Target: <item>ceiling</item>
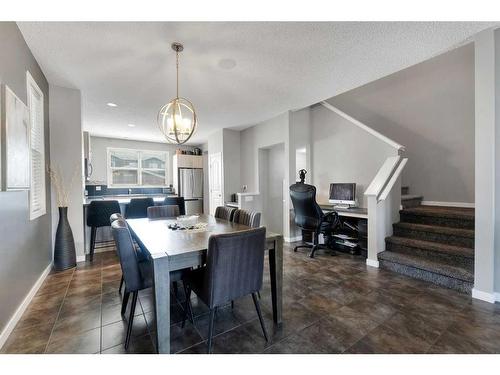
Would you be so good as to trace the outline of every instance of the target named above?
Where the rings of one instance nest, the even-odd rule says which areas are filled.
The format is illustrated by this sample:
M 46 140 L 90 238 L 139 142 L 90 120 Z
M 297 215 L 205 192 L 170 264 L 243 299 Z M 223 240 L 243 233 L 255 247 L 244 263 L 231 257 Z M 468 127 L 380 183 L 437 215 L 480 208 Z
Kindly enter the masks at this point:
M 155 141 L 164 141 L 156 125 L 156 115 L 159 108 L 175 96 L 175 53 L 169 48 L 172 41 L 181 41 L 185 47 L 180 63 L 180 94 L 195 103 L 200 127 L 190 143 L 203 143 L 211 132 L 224 127 L 242 129 L 291 109 L 302 108 L 359 86 L 427 59 L 463 43 L 478 31 L 490 27 L 494 23 L 466 22 L 262 22 L 238 23 L 216 22 L 201 23 L 196 22 L 19 22 L 18 26 L 51 85 L 81 89 L 83 128 L 95 135 Z M 107 107 L 108 102 L 117 103 L 117 108 Z

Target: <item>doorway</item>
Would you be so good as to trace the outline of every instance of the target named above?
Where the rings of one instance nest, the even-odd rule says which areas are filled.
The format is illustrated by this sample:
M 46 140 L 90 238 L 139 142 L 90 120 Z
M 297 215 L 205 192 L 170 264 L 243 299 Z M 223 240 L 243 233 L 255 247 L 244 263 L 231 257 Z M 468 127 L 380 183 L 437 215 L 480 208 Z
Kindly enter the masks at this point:
M 216 207 L 224 205 L 223 199 L 222 182 L 222 153 L 217 153 L 209 154 L 208 160 L 209 172 L 209 190 L 210 214 L 215 216 Z
M 262 218 L 261 223 L 270 231 L 281 234 L 284 233 L 284 196 L 283 189 L 286 169 L 285 162 L 285 152 L 284 143 L 280 143 L 275 145 L 259 149 L 259 191 L 262 198 Z

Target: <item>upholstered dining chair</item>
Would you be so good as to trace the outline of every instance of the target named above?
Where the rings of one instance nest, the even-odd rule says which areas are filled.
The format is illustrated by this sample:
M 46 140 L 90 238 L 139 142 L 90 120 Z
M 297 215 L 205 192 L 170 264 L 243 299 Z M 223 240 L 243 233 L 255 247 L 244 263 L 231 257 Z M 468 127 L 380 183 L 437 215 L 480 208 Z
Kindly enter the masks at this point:
M 213 235 L 209 237 L 206 266 L 188 271 L 184 279 L 184 285 L 186 294 L 185 311 L 182 325 L 184 326 L 188 311 L 192 311 L 190 299 L 192 290 L 208 306 L 210 310 L 207 352 L 211 352 L 215 312 L 217 308 L 226 304 L 231 301 L 244 296 L 251 295 L 258 315 L 265 340 L 269 340 L 256 293 L 262 288 L 265 242 L 266 227 L 261 227 L 238 232 Z
M 163 202 L 163 205 L 177 205 L 179 208 L 180 215 L 186 215 L 185 205 L 185 201 L 184 197 L 166 197 Z
M 125 215 L 127 219 L 132 218 L 147 218 L 147 210 L 149 206 L 154 206 L 154 202 L 153 198 L 132 198 L 129 203 L 126 207 Z
M 231 221 L 236 210 L 236 208 L 221 206 L 217 206 L 216 209 L 215 214 L 215 218 Z
M 113 237 L 115 241 L 119 256 L 120 263 L 125 283 L 125 288 L 121 312 L 124 316 L 127 307 L 130 294 L 132 294 L 132 301 L 128 323 L 125 344 L 125 350 L 129 346 L 138 296 L 138 291 L 151 287 L 153 283 L 152 278 L 152 263 L 147 259 L 140 259 L 135 248 L 127 223 L 122 219 L 118 219 L 111 224 Z M 170 276 L 172 281 L 179 281 L 182 277 L 182 271 L 173 271 Z
M 232 221 L 236 223 L 249 226 L 253 228 L 256 228 L 260 226 L 260 222 L 261 214 L 260 212 L 253 211 L 249 211 L 242 209 L 236 209 L 233 215 Z
M 91 228 L 90 249 L 89 259 L 92 263 L 94 256 L 97 228 L 106 227 L 110 227 L 110 217 L 114 214 L 118 214 L 121 212 L 119 202 L 115 200 L 102 201 L 92 201 L 89 205 L 87 211 L 87 225 Z
M 152 219 L 159 218 L 174 218 L 180 215 L 180 213 L 179 206 L 175 205 L 165 205 L 161 206 L 152 206 L 147 208 L 147 214 L 148 218 Z

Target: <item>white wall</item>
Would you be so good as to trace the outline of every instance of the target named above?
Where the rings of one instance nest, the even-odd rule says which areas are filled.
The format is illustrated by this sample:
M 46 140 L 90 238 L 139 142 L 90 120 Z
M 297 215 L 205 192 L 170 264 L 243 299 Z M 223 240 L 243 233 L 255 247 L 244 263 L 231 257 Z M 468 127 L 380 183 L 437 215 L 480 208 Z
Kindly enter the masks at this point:
M 224 187 L 224 202 L 230 201 L 230 197 L 232 193 L 241 192 L 240 179 L 240 156 L 241 158 L 240 149 L 240 132 L 235 130 L 223 129 L 223 145 Z
M 286 166 L 284 162 L 284 143 L 283 143 L 268 148 L 268 164 L 267 175 L 266 177 L 268 182 L 267 189 L 267 204 L 264 206 L 267 224 L 266 223 L 268 229 L 276 233 L 283 233 L 283 181 L 285 176 Z
M 397 155 L 397 151 L 390 146 L 354 125 L 323 106 L 319 105 L 311 108 L 311 123 L 312 163 L 313 167 L 312 174 L 312 183 L 317 187 L 317 201 L 327 203 L 330 183 L 335 182 L 353 182 L 357 184 L 357 194 L 359 207 L 368 207 L 363 195 L 365 190 L 376 174 L 378 170 L 389 156 Z
M 83 178 L 82 159 L 83 145 L 81 111 L 81 95 L 79 90 L 50 85 L 49 89 L 50 95 L 49 110 L 50 124 L 50 137 L 51 167 L 60 169 L 63 181 L 66 188 L 70 187 L 68 210 L 68 219 L 74 236 L 77 259 L 81 260 L 84 255 L 84 233 L 83 210 Z M 52 186 L 52 238 L 54 242 L 59 217 L 57 203 L 55 196 L 56 192 Z
M 388 137 L 405 146 L 407 150 L 405 156 L 409 159 L 403 175 L 403 185 L 409 186 L 412 194 L 423 195 L 425 200 L 433 201 L 474 203 L 474 46 L 469 44 L 340 95 L 328 100 L 333 105 Z
M 107 184 L 107 147 L 137 149 L 141 150 L 160 151 L 165 151 L 169 152 L 169 170 L 168 185 L 173 183 L 172 177 L 173 157 L 177 149 L 192 150 L 194 147 L 185 146 L 181 146 L 165 143 L 161 143 L 140 141 L 120 139 L 110 138 L 91 136 L 91 158 L 93 169 L 90 183 L 101 184 Z
M 498 110 L 500 103 L 500 34 L 491 30 L 487 30 L 478 34 L 475 38 L 475 97 L 476 103 L 475 122 L 476 144 L 475 157 L 476 169 L 475 173 L 476 195 L 475 204 L 475 275 L 473 296 L 491 302 L 495 301 L 495 292 L 500 292 L 500 137 L 500 114 Z

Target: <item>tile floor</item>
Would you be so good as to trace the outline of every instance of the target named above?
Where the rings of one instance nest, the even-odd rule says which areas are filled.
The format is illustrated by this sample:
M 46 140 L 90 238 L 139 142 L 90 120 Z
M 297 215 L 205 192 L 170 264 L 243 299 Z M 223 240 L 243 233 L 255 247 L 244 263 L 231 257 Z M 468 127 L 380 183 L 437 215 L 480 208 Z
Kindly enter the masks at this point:
M 272 322 L 269 279 L 266 269 L 261 302 L 268 330 L 271 334 L 270 342 L 266 344 L 250 297 L 235 301 L 234 309 L 228 306 L 217 313 L 213 353 L 500 353 L 500 306 L 473 300 L 468 296 L 390 272 L 366 267 L 364 259 L 343 254 L 335 256 L 318 252 L 316 259 L 310 259 L 304 251 L 293 253 L 291 246 L 285 246 L 284 263 L 284 324 L 278 329 Z M 50 274 L 2 349 L 3 353 L 125 353 L 124 344 L 127 320 L 120 315 L 121 297 L 118 291 L 121 271 L 114 251 L 96 255 L 93 263 L 81 263 L 73 270 Z M 183 330 L 178 323 L 182 317 L 182 295 L 171 305 L 173 321 L 171 347 L 173 353 L 206 353 L 205 343 L 208 327 L 207 308 L 193 296 L 195 326 L 188 322 Z M 128 353 L 154 353 L 154 325 L 151 289 L 141 292 L 134 322 L 133 335 Z

